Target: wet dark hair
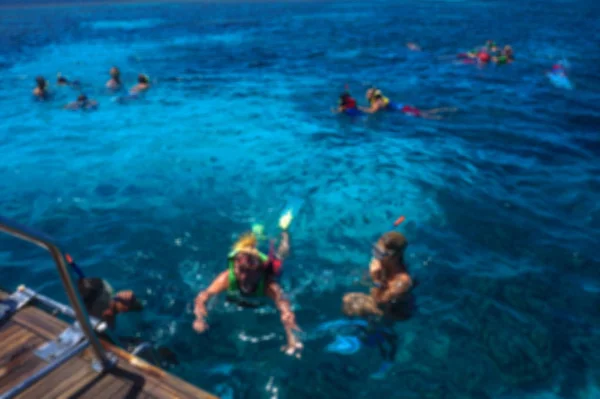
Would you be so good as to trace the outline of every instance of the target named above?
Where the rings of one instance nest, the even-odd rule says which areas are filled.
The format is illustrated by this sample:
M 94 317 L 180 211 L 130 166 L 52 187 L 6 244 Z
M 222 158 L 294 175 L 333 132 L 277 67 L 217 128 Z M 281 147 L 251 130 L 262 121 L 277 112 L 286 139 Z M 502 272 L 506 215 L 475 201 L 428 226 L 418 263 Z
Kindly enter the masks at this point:
M 118 67 L 114 66 L 113 66 L 110 71 L 111 78 L 117 82 L 118 83 L 120 83 L 120 71 Z M 113 74 L 113 70 L 114 68 L 114 72 Z
M 78 102 L 83 102 L 88 100 L 87 96 L 84 94 L 80 94 L 77 99 Z
M 46 86 L 46 81 L 43 76 L 40 76 L 36 77 L 36 82 L 38 86 L 38 87 L 43 88 L 47 87 Z
M 63 76 L 59 76 L 61 77 L 58 77 L 57 81 L 60 83 L 68 83 L 68 80 Z
M 346 103 L 351 97 L 349 93 L 345 92 L 341 94 L 339 98 L 339 104 L 342 105 Z
M 387 256 L 393 257 L 397 257 L 397 261 L 396 265 L 401 268 L 407 271 L 407 267 L 404 261 L 404 253 L 407 246 L 408 246 L 408 242 L 404 236 L 404 235 L 396 231 L 391 231 L 382 235 L 379 240 L 383 245 L 385 249 L 390 254 Z M 386 267 L 384 263 L 384 268 L 388 267 L 392 267 L 390 263 Z M 387 270 L 386 273 L 391 270 Z
M 84 304 L 87 308 L 91 307 L 96 300 L 100 297 L 105 289 L 104 281 L 100 278 L 83 278 L 78 281 L 78 288 Z
M 408 245 L 408 241 L 406 239 L 404 235 L 396 231 L 391 231 L 381 235 L 380 239 L 384 246 L 386 250 L 398 252 L 404 252 L 404 251 Z
M 138 82 L 141 83 L 148 83 L 149 81 L 148 82 L 148 77 L 142 74 L 141 73 L 138 77 Z

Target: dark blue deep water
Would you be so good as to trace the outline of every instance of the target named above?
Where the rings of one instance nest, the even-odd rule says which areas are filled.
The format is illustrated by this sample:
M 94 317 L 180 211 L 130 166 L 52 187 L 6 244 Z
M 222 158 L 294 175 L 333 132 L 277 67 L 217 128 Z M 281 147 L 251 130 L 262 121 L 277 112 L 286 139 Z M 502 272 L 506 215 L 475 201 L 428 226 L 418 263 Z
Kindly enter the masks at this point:
M 90 275 L 104 276 L 116 289 L 133 288 L 148 306 L 143 314 L 122 316 L 118 328 L 122 335 L 135 334 L 173 348 L 182 362 L 170 371 L 224 398 L 600 398 L 600 68 L 599 6 L 593 1 L 389 1 L 364 2 L 127 4 L 94 6 L 0 7 L 0 213 L 56 237 Z M 193 297 L 224 267 L 228 249 L 238 235 L 260 221 L 273 235 L 279 213 L 290 198 L 304 198 L 304 206 L 292 227 L 293 251 L 282 282 L 294 303 L 306 346 L 301 360 L 280 353 L 284 335 L 275 310 L 241 311 L 218 301 L 213 304 L 209 332 L 200 337 L 191 330 Z M 377 349 L 365 348 L 351 357 L 324 351 L 337 332 L 318 333 L 318 324 L 339 318 L 343 292 L 368 290 L 358 282 L 368 266 L 371 243 L 401 214 L 408 218 L 401 228 L 410 242 L 406 259 L 420 283 L 415 292 L 419 312 L 396 327 L 399 348 L 386 380 L 369 378 L 382 361 Z M 329 112 L 346 82 L 362 103 L 367 85 L 376 84 L 392 99 L 424 108 L 453 105 L 459 111 L 440 122 L 388 114 L 352 121 Z M 1 286 L 11 290 L 22 282 L 58 299 L 64 299 L 58 277 L 47 255 L 37 248 L 2 238 L 0 256 Z M 482 43 L 489 38 L 514 47 L 517 61 L 510 66 L 478 68 L 443 58 Z M 129 87 L 139 72 L 148 73 L 154 85 L 145 99 L 119 105 L 103 90 L 110 66 L 118 64 Z M 54 86 L 57 72 L 82 82 L 84 92 L 101 102 L 97 112 L 79 113 L 60 109 L 79 92 Z M 544 74 L 554 62 L 567 60 L 573 90 L 554 87 Z M 31 94 L 38 73 L 51 80 L 55 98 L 45 104 L 32 101 Z M 416 41 L 424 48 L 421 53 L 406 50 L 406 41 Z

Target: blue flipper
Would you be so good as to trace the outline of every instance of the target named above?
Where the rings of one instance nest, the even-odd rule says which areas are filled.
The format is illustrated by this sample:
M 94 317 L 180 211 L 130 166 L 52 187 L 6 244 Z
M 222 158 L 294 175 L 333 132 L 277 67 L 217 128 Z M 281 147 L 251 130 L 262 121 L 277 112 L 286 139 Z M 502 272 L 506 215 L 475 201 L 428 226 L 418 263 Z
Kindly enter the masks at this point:
M 356 353 L 360 350 L 362 345 L 358 337 L 353 336 L 349 336 L 337 335 L 335 341 L 327 345 L 326 350 L 328 352 L 335 353 L 343 355 L 352 355 Z
M 393 363 L 392 362 L 384 361 L 381 365 L 378 371 L 370 375 L 370 378 L 375 379 L 384 379 L 386 375 L 389 370 L 393 365 Z

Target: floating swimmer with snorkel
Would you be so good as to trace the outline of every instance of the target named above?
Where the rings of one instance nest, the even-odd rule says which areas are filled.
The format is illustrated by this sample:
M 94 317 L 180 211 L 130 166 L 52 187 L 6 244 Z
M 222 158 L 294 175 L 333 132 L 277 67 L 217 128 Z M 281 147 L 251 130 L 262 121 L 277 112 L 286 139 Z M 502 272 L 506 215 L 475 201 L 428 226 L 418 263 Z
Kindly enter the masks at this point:
M 359 116 L 363 114 L 361 110 L 359 110 L 357 102 L 351 95 L 349 91 L 349 87 L 346 83 L 345 87 L 345 91 L 340 95 L 338 102 L 338 106 L 336 109 L 332 109 L 332 113 L 344 114 L 350 116 Z
M 427 119 L 442 119 L 441 113 L 451 113 L 456 111 L 458 109 L 451 107 L 446 107 L 427 110 L 422 110 L 410 105 L 402 104 L 393 102 L 387 97 L 383 95 L 382 91 L 376 88 L 369 88 L 366 93 L 366 97 L 370 105 L 369 107 L 358 107 L 363 112 L 373 114 L 382 111 L 392 111 L 401 112 L 408 116 L 419 117 Z
M 289 209 L 280 217 L 279 226 L 281 230 L 279 248 L 274 252 L 273 245 L 268 256 L 258 250 L 258 237 L 262 232 L 260 228 L 253 228 L 253 232 L 245 234 L 236 242 L 228 256 L 228 268 L 219 274 L 207 289 L 199 293 L 195 300 L 194 312 L 196 319 L 193 324 L 193 329 L 199 333 L 205 332 L 209 327 L 206 320 L 208 314 L 206 306 L 209 299 L 221 293 L 227 292 L 229 299 L 236 301 L 239 305 L 244 306 L 248 300 L 264 298 L 269 298 L 274 302 L 281 315 L 281 321 L 286 333 L 287 345 L 282 348 L 286 354 L 299 356 L 303 346 L 295 334 L 300 330 L 296 322 L 294 313 L 288 300 L 276 278 L 281 274 L 282 261 L 288 255 L 290 248 L 288 229 L 293 217 L 293 210 Z
M 359 292 L 353 292 L 345 294 L 342 301 L 342 312 L 351 319 L 324 323 L 318 329 L 337 329 L 350 327 L 354 329 L 354 335 L 338 335 L 335 342 L 327 346 L 327 351 L 346 355 L 356 353 L 362 345 L 379 347 L 384 361 L 379 370 L 370 376 L 374 378 L 384 378 L 386 373 L 391 367 L 395 358 L 397 347 L 397 337 L 393 328 L 394 322 L 409 319 L 414 311 L 414 299 L 411 294 L 415 284 L 409 273 L 404 258 L 404 253 L 408 244 L 404 235 L 393 230 L 382 235 L 373 246 L 369 270 L 372 287 L 369 295 Z M 394 228 L 400 225 L 404 220 L 403 215 L 394 222 Z

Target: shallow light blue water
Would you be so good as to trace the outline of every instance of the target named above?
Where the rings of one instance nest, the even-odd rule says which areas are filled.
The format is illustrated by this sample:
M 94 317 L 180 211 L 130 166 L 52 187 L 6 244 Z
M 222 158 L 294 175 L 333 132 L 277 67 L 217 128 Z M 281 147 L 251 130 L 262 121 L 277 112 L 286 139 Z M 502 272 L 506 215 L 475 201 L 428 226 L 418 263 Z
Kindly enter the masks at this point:
M 4 82 L 0 88 L 0 166 L 1 214 L 55 236 L 90 275 L 104 276 L 116 289 L 133 288 L 148 303 L 145 314 L 121 318 L 120 333 L 138 333 L 176 350 L 182 363 L 170 371 L 224 397 L 245 398 L 355 397 L 418 398 L 593 398 L 600 395 L 600 288 L 598 242 L 600 235 L 600 106 L 598 7 L 591 2 L 525 2 L 444 1 L 347 3 L 191 4 L 40 8 L 0 8 L 0 66 Z M 284 337 L 275 310 L 241 312 L 218 301 L 212 309 L 210 332 L 200 337 L 191 330 L 193 297 L 225 266 L 225 256 L 235 237 L 256 222 L 264 222 L 273 234 L 279 213 L 290 198 L 303 198 L 305 204 L 292 229 L 293 250 L 283 283 L 294 300 L 299 324 L 306 333 L 302 360 L 289 358 L 278 351 Z M 319 331 L 319 323 L 339 319 L 343 292 L 367 290 L 357 282 L 368 265 L 371 244 L 401 213 L 408 218 L 401 228 L 411 242 L 406 257 L 421 283 L 416 292 L 419 312 L 410 320 L 397 326 L 400 348 L 386 381 L 369 379 L 382 362 L 377 350 L 365 349 L 349 357 L 325 351 L 337 333 Z M 329 110 L 347 81 L 360 101 L 367 84 L 376 84 L 395 100 L 425 108 L 454 105 L 460 111 L 443 121 L 429 121 L 388 114 L 354 121 L 332 115 Z M 44 252 L 2 238 L 0 285 L 10 290 L 22 282 L 59 299 L 63 298 L 56 273 Z M 436 58 L 467 49 L 490 38 L 513 45 L 518 61 L 508 67 L 479 69 Z M 54 87 L 54 99 L 44 104 L 32 101 L 30 94 L 38 73 L 54 82 L 57 71 L 82 82 L 85 93 L 101 102 L 98 112 L 67 112 L 60 108 L 79 94 L 71 89 Z M 118 64 L 128 87 L 140 71 L 149 74 L 154 85 L 145 99 L 121 106 L 103 88 L 110 66 Z M 554 62 L 568 59 L 573 90 L 555 88 L 545 75 Z M 405 41 L 418 41 L 425 51 L 416 54 L 405 49 Z

